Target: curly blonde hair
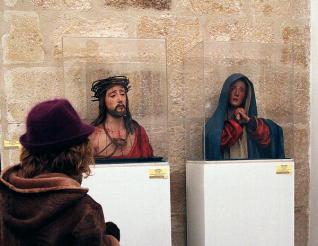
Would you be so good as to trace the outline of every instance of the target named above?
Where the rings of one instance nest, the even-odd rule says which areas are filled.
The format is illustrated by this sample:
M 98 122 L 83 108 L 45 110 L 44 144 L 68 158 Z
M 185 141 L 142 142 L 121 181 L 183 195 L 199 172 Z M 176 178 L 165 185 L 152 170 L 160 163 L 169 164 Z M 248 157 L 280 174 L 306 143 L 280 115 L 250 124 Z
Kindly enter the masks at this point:
M 72 146 L 66 149 L 62 150 L 58 152 L 49 152 L 51 151 L 44 152 L 34 153 L 23 147 L 20 155 L 21 167 L 21 172 L 22 176 L 27 178 L 31 178 L 40 174 L 45 173 L 50 173 L 54 172 L 59 173 L 63 173 L 76 179 L 81 179 L 83 174 L 87 177 L 92 173 L 89 166 L 94 164 L 94 160 L 91 146 L 89 141 L 88 140 L 78 145 Z

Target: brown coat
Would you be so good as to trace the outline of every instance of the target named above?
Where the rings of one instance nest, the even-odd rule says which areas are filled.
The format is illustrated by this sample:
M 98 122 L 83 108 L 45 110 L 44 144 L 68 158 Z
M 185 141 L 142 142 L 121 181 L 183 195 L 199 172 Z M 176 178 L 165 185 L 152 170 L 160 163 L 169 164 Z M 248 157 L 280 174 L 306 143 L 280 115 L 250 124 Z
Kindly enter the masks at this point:
M 88 190 L 81 187 L 79 183 L 73 179 L 61 173 L 55 173 L 43 174 L 30 179 L 24 178 L 19 175 L 19 165 L 10 168 L 2 173 L 0 180 L 0 245 L 6 246 L 25 245 L 35 246 L 46 245 L 89 245 L 91 246 L 108 245 L 112 246 L 119 245 L 117 240 L 111 236 L 105 236 L 104 233 L 105 228 L 103 212 L 101 206 L 92 199 L 87 193 Z

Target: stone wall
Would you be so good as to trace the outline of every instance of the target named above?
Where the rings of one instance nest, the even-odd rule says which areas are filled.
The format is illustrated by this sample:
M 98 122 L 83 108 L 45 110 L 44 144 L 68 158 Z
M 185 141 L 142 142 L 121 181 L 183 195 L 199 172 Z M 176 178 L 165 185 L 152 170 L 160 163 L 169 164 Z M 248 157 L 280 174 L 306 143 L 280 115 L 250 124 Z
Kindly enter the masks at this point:
M 267 44 L 271 47 L 279 45 L 293 45 L 292 60 L 288 60 L 289 55 L 282 50 L 273 50 L 292 67 L 294 81 L 285 81 L 283 74 L 272 84 L 268 84 L 270 79 L 259 85 L 270 95 L 273 87 L 281 91 L 288 86 L 289 92 L 282 97 L 284 104 L 289 103 L 293 106 L 284 112 L 291 130 L 287 128 L 288 143 L 293 143 L 287 152 L 296 159 L 295 200 L 295 246 L 307 245 L 308 236 L 309 150 L 309 20 L 310 12 L 308 0 L 284 0 L 280 1 L 270 0 L 155 0 L 2 0 L 0 4 L 1 13 L 0 25 L 1 41 L 0 98 L 1 140 L 7 139 L 14 140 L 24 131 L 24 119 L 27 112 L 35 102 L 54 97 L 75 97 L 70 91 L 73 86 L 63 80 L 62 37 L 66 36 L 81 37 L 151 38 L 164 38 L 167 43 L 168 129 L 169 148 L 167 153 L 171 167 L 171 189 L 173 245 L 186 245 L 185 159 L 186 153 L 188 96 L 187 90 L 189 83 L 185 83 L 184 68 L 184 58 L 204 41 L 243 42 Z M 18 161 L 19 149 L 7 148 L 2 151 L 2 165 L 7 166 Z M 262 102 L 262 97 L 258 91 L 260 107 L 266 112 L 266 95 Z M 77 91 L 76 97 L 86 97 L 86 87 Z M 279 119 L 279 113 L 269 112 L 270 116 Z M 278 95 L 273 97 L 273 102 L 281 102 Z M 201 127 L 193 126 L 192 131 L 197 132 Z M 149 76 L 155 80 L 156 73 Z M 195 88 L 198 81 L 192 81 Z M 136 77 L 146 76 L 137 73 Z M 206 79 L 211 75 L 205 74 Z M 283 103 L 279 108 L 284 109 Z

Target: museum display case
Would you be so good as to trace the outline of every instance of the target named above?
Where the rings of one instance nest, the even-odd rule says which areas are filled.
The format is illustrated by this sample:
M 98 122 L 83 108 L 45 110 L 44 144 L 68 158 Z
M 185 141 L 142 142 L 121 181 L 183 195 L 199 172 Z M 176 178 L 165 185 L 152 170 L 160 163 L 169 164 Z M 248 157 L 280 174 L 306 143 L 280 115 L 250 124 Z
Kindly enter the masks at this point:
M 63 59 L 65 90 L 65 95 L 75 106 L 84 120 L 95 125 L 96 129 L 101 132 L 96 141 L 92 139 L 96 163 L 93 168 L 93 174 L 83 181 L 82 185 L 89 188 L 89 194 L 102 205 L 106 221 L 111 221 L 117 224 L 121 232 L 121 245 L 171 245 L 170 171 L 168 161 L 167 110 L 166 42 L 162 39 L 89 38 L 63 37 Z M 102 145 L 99 150 L 95 152 L 95 142 Z M 96 124 L 98 117 L 106 111 L 102 119 Z M 112 101 L 117 106 L 112 108 Z M 113 149 L 108 151 L 109 146 Z
M 131 114 L 130 121 L 134 121 L 132 134 L 126 132 L 121 135 L 119 140 L 127 143 L 126 153 L 122 155 L 117 151 L 113 155 L 111 149 L 106 155 L 107 149 L 98 155 L 105 159 L 135 159 L 130 162 L 138 161 L 139 158 L 145 161 L 150 156 L 154 158 L 151 161 L 167 160 L 168 156 L 167 129 L 167 86 L 166 63 L 166 44 L 164 39 L 136 39 L 114 38 L 89 38 L 63 37 L 63 60 L 65 92 L 65 97 L 71 101 L 80 113 L 81 117 L 90 123 L 97 119 L 101 111 L 98 99 L 92 90 L 93 81 L 102 81 L 113 76 L 124 76 L 129 82 L 127 89 L 126 115 Z M 129 147 L 133 148 L 137 143 L 141 145 L 149 141 L 153 151 L 152 155 L 130 155 Z M 99 143 L 109 136 L 116 141 L 116 132 L 112 135 L 117 129 L 109 129 L 106 120 L 107 114 L 104 120 L 106 127 L 101 124 L 97 126 L 102 132 L 100 136 Z M 134 128 L 135 121 L 142 129 Z M 109 132 L 106 136 L 104 130 Z M 106 140 L 105 146 L 109 143 Z M 109 141 L 111 145 L 114 143 Z M 103 145 L 99 149 L 103 149 Z
M 272 138 L 278 147 L 270 146 L 270 148 L 284 148 L 285 158 L 293 158 L 294 146 L 294 83 L 293 50 L 292 45 L 231 42 L 220 42 L 206 41 L 198 44 L 189 51 L 185 56 L 183 64 L 185 89 L 185 105 L 186 151 L 188 160 L 211 160 L 234 159 L 253 159 L 282 158 L 282 150 L 275 155 L 256 156 L 252 152 L 242 157 L 234 157 L 226 156 L 225 151 L 220 149 L 222 130 L 225 121 L 230 121 L 227 110 L 230 106 L 228 101 L 230 86 L 224 82 L 233 74 L 242 74 L 254 87 L 249 90 L 251 94 L 249 105 L 245 107 L 246 113 L 251 118 L 255 117 L 265 119 L 265 123 L 268 127 Z M 283 132 L 283 140 L 274 138 L 279 134 L 275 132 L 277 128 L 271 129 L 271 123 L 277 125 Z M 218 152 L 213 155 L 209 156 L 210 152 Z M 249 135 L 245 141 L 249 142 Z M 253 150 L 248 148 L 247 152 Z M 223 95 L 220 94 L 223 88 Z M 251 139 L 255 142 L 255 138 Z
M 278 44 L 204 41 L 198 44 L 185 55 L 184 62 L 185 102 L 186 154 L 187 240 L 189 246 L 212 245 L 294 245 L 294 163 L 293 159 L 294 149 L 294 82 L 293 49 L 292 45 Z

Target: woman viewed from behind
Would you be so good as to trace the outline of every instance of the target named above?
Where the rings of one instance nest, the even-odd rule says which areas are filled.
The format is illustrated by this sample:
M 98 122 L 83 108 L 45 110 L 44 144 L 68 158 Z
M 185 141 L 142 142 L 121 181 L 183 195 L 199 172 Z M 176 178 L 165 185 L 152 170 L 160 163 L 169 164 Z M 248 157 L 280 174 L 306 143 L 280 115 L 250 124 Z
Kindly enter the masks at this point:
M 21 163 L 3 171 L 0 180 L 0 245 L 108 245 L 112 246 L 119 245 L 118 241 L 115 237 L 104 234 L 105 228 L 104 216 L 101 206 L 97 203 L 87 194 L 88 190 L 81 187 L 82 175 L 90 175 L 90 166 L 94 162 L 88 136 L 93 132 L 94 128 L 82 122 L 73 107 L 67 100 L 60 99 L 41 102 L 33 108 L 28 115 L 26 124 L 27 132 L 19 138 L 23 147 L 20 159 Z

